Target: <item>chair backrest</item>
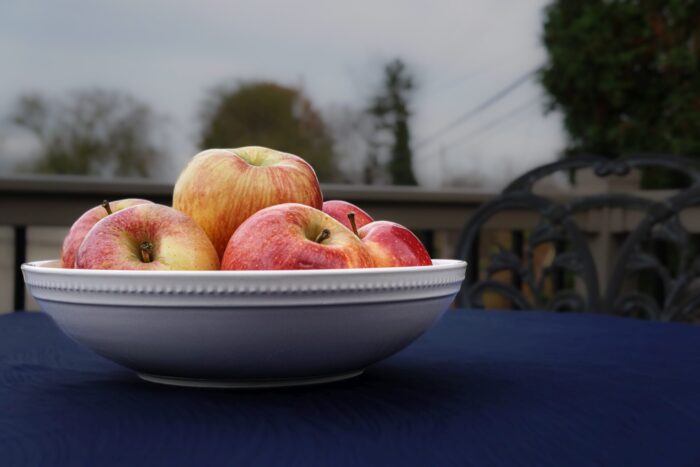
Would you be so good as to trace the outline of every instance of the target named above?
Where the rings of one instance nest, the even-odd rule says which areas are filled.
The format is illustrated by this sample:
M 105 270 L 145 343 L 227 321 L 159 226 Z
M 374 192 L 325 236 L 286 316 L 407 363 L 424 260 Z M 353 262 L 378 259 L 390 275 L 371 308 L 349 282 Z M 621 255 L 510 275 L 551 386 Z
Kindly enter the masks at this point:
M 500 295 L 509 300 L 513 308 L 522 309 L 577 310 L 636 316 L 659 320 L 698 320 L 700 304 L 700 293 L 693 293 L 694 279 L 700 275 L 700 261 L 696 257 L 691 236 L 678 217 L 682 210 L 700 203 L 700 172 L 694 162 L 680 157 L 652 155 L 632 155 L 617 159 L 589 156 L 569 158 L 539 167 L 524 174 L 507 186 L 499 196 L 479 208 L 462 231 L 457 248 L 457 256 L 470 262 L 466 279 L 458 297 L 459 306 L 470 308 L 482 308 L 484 292 Z M 533 192 L 534 185 L 543 178 L 558 172 L 569 174 L 582 169 L 591 169 L 596 177 L 625 176 L 635 169 L 649 170 L 660 169 L 680 174 L 688 180 L 688 186 L 661 199 L 622 192 L 593 193 L 563 200 L 551 199 Z M 588 211 L 617 209 L 639 211 L 642 219 L 625 237 L 613 261 L 606 283 L 601 283 L 587 234 L 577 224 L 576 217 Z M 535 213 L 538 220 L 531 230 L 517 238 L 521 248 L 500 248 L 490 256 L 483 280 L 479 276 L 479 246 L 483 226 L 499 212 L 525 209 Z M 551 262 L 543 267 L 537 264 L 533 250 L 548 243 L 553 253 Z M 511 271 L 511 283 L 494 279 L 500 271 Z M 639 277 L 650 279 L 659 286 L 648 287 Z

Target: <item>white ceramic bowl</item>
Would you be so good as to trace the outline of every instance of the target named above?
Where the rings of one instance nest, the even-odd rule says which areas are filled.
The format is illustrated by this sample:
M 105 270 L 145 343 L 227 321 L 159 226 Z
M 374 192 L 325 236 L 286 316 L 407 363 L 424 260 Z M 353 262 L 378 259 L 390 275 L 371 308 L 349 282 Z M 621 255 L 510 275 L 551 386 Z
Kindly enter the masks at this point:
M 25 281 L 35 299 L 65 333 L 97 353 L 137 372 L 143 379 L 164 383 L 195 386 L 251 387 L 305 384 L 338 380 L 360 374 L 364 368 L 399 351 L 426 331 L 445 311 L 458 291 L 464 276 L 466 263 L 454 260 L 434 260 L 434 266 L 366 269 L 278 271 L 134 271 L 61 269 L 56 260 L 28 263 L 22 266 Z

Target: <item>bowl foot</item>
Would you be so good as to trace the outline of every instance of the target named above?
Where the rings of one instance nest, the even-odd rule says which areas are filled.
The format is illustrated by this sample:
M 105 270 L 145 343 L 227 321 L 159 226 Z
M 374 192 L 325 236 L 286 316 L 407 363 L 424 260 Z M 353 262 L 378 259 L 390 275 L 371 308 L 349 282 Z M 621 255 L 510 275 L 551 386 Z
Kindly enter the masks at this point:
M 358 376 L 364 372 L 364 369 L 344 373 L 325 376 L 294 378 L 266 379 L 197 379 L 164 376 L 139 373 L 138 376 L 142 379 L 149 382 L 168 385 L 187 387 L 208 388 L 235 388 L 239 389 L 254 388 L 270 388 L 299 386 L 330 383 L 344 380 Z

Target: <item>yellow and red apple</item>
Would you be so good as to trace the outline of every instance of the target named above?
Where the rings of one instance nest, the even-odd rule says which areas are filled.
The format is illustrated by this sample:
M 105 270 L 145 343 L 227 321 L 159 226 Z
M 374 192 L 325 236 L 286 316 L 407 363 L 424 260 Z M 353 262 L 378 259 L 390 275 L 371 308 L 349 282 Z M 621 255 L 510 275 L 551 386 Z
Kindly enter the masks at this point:
M 370 253 L 357 236 L 332 217 L 317 209 L 297 203 L 288 203 L 265 208 L 244 221 L 231 237 L 222 260 L 222 270 L 275 270 L 363 268 L 373 267 L 374 263 Z
M 204 231 L 193 220 L 183 213 L 166 206 L 155 204 L 140 204 L 119 211 L 98 221 L 85 237 L 77 253 L 76 268 L 88 269 L 153 270 L 218 270 L 220 265 L 218 254 Z
M 78 250 L 89 230 L 99 221 L 107 216 L 132 206 L 143 204 L 151 204 L 149 200 L 130 198 L 132 199 L 123 199 L 110 202 L 105 201 L 99 206 L 92 208 L 79 217 L 73 224 L 64 240 L 61 252 L 61 265 L 65 268 L 74 268 L 76 256 Z
M 204 229 L 221 257 L 233 233 L 249 217 L 263 208 L 284 203 L 299 203 L 320 209 L 323 202 L 319 183 L 313 168 L 301 158 L 294 155 L 258 146 L 252 146 L 233 149 L 212 149 L 201 152 L 192 159 L 180 175 L 174 188 L 173 207 L 188 215 Z

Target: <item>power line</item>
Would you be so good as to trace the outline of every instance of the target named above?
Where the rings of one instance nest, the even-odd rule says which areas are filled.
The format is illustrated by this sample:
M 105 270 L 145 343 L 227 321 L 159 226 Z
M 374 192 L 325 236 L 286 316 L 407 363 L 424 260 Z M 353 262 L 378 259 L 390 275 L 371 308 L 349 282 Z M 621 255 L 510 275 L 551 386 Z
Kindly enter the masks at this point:
M 493 95 L 472 109 L 459 116 L 451 122 L 431 135 L 416 144 L 414 149 L 419 149 L 431 143 L 438 138 L 448 132 L 461 125 L 502 99 L 528 80 L 541 68 L 538 66 L 519 77 L 504 88 Z
M 472 70 L 457 77 L 449 81 L 442 83 L 441 85 L 432 87 L 427 90 L 427 94 L 423 94 L 421 97 L 423 98 L 431 96 L 435 94 L 439 94 L 445 91 L 453 88 L 475 77 L 485 73 L 487 69 L 479 69 L 475 70 Z
M 510 51 L 493 58 L 486 63 L 477 68 L 473 68 L 468 71 L 464 72 L 453 78 L 433 86 L 429 86 L 424 94 L 419 94 L 419 100 L 434 94 L 438 94 L 462 84 L 477 76 L 482 75 L 496 68 L 501 68 L 502 65 L 512 59 L 514 55 L 517 56 L 521 55 L 523 51 L 531 48 L 531 44 L 526 44 L 514 51 Z
M 456 140 L 453 141 L 446 146 L 449 149 L 453 149 L 468 140 L 468 139 L 481 133 L 487 132 L 504 122 L 509 120 L 519 115 L 525 111 L 528 110 L 540 101 L 541 97 L 537 95 L 505 113 L 495 118 L 483 125 L 464 135 Z

